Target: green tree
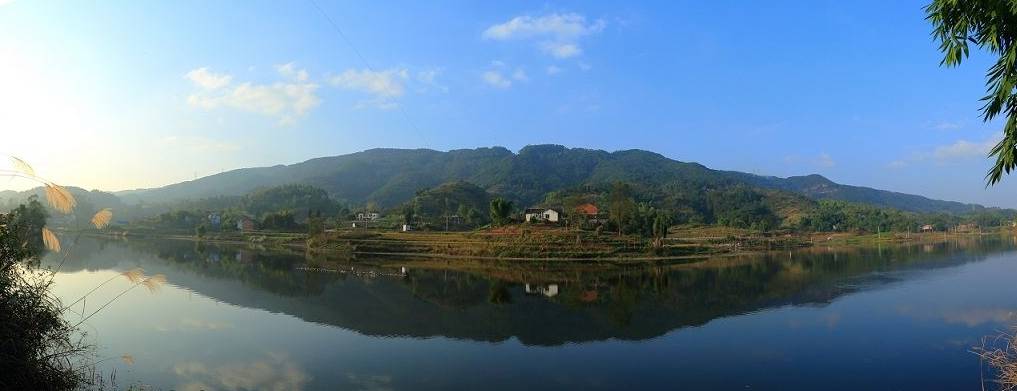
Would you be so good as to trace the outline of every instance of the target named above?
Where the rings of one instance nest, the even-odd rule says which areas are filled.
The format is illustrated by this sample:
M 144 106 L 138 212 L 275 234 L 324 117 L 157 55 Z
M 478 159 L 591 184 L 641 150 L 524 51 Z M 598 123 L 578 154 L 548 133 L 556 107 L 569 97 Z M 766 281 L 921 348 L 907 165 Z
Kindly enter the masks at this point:
M 1014 91 L 1017 86 L 1017 6 L 1013 1 L 997 0 L 934 0 L 925 9 L 927 19 L 933 24 L 933 35 L 940 43 L 940 50 L 944 55 L 941 64 L 950 67 L 958 66 L 969 54 L 969 44 L 973 44 L 997 56 L 996 62 L 990 67 L 986 75 L 987 95 L 980 99 L 985 102 L 981 109 L 983 121 L 987 122 L 1004 112 L 1006 119 L 1003 130 L 1003 138 L 990 150 L 989 157 L 994 156 L 996 161 L 987 174 L 986 179 L 990 185 L 998 183 L 1004 174 L 1009 174 L 1017 165 L 1017 96 Z
M 316 213 L 310 214 L 307 221 L 308 235 L 312 237 L 323 234 L 325 230 L 324 218 L 322 216 L 321 211 L 316 211 Z
M 413 224 L 413 221 L 415 212 L 413 202 L 407 202 L 403 207 L 402 211 L 404 222 L 404 224 L 409 225 Z
M 199 238 L 204 238 L 207 232 L 207 229 L 205 225 L 201 223 L 195 230 L 196 236 Z
M 495 225 L 503 225 L 508 222 L 513 208 L 513 203 L 503 198 L 499 197 L 491 201 L 490 206 L 490 215 L 492 220 Z
M 666 214 L 662 212 L 658 212 L 654 220 L 653 225 L 653 234 L 655 238 L 667 238 L 667 232 L 671 225 L 671 221 L 670 217 Z
M 618 234 L 621 235 L 626 225 L 629 225 L 634 213 L 636 209 L 635 204 L 631 197 L 631 188 L 628 184 L 621 182 L 615 182 L 612 186 L 609 198 L 609 219 L 617 225 L 618 229 Z

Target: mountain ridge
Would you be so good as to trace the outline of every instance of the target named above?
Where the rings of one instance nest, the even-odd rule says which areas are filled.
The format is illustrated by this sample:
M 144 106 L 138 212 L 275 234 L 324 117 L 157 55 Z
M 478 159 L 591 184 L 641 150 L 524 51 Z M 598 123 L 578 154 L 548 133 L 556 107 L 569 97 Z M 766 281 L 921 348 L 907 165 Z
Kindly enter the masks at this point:
M 546 193 L 564 188 L 620 181 L 658 185 L 677 183 L 692 186 L 712 186 L 720 184 L 740 184 L 795 193 L 817 200 L 829 199 L 856 202 L 914 212 L 943 212 L 957 214 L 997 208 L 968 203 L 932 199 L 924 196 L 837 183 L 819 174 L 785 177 L 765 176 L 735 171 L 713 170 L 699 163 L 674 160 L 652 151 L 633 149 L 610 152 L 584 148 L 567 148 L 558 144 L 527 145 L 515 153 L 501 146 L 443 151 L 428 149 L 375 148 L 349 154 L 314 158 L 292 164 L 237 169 L 157 188 L 129 190 L 113 193 L 128 203 L 158 203 L 219 196 L 241 195 L 260 188 L 296 183 L 317 186 L 342 199 L 355 203 L 375 202 L 384 207 L 391 207 L 409 199 L 419 190 L 459 180 L 475 183 L 494 194 L 505 196 L 525 204 L 539 202 Z

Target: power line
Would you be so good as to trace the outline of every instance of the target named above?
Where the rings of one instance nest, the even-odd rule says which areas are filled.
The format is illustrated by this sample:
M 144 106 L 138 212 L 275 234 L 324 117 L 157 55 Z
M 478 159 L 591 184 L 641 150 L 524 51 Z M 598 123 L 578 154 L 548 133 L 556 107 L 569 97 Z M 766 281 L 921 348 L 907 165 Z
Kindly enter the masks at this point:
M 372 67 L 370 62 L 365 58 L 343 31 L 336 21 L 314 0 L 308 0 L 329 23 L 342 39 L 350 48 L 368 70 L 374 73 L 378 72 Z M 408 125 L 416 134 L 422 134 L 406 112 L 404 107 L 400 104 L 395 105 Z

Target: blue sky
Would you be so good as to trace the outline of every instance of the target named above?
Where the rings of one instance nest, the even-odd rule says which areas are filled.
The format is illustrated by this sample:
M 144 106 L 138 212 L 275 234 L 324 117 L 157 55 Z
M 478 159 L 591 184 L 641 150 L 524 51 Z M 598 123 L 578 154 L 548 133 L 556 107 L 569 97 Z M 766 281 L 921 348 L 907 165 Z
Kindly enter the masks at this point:
M 562 2 L 317 2 L 349 40 L 344 40 L 313 2 L 137 2 L 131 1 L 73 2 L 0 0 L 0 104 L 0 152 L 22 156 L 44 175 L 62 183 L 111 190 L 158 186 L 234 168 L 296 162 L 377 147 L 452 149 L 499 145 L 516 150 L 528 144 L 549 143 L 609 150 L 640 148 L 715 168 L 782 176 L 820 173 L 836 181 L 963 201 L 1017 207 L 1015 179 L 985 190 L 986 150 L 998 136 L 999 124 L 983 124 L 977 115 L 989 58 L 978 52 L 958 69 L 942 68 L 919 2 L 898 1 Z

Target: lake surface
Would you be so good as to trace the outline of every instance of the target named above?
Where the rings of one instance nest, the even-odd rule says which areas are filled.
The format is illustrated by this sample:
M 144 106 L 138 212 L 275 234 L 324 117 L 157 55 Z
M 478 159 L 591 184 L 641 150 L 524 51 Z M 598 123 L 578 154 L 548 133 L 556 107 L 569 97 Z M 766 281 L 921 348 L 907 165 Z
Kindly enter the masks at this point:
M 54 290 L 67 304 L 116 274 L 137 267 L 167 276 L 167 284 L 154 294 L 140 288 L 129 291 L 86 323 L 90 341 L 97 345 L 103 372 L 116 370 L 118 385 L 145 384 L 157 389 L 204 390 L 604 389 L 925 390 L 979 389 L 979 358 L 969 351 L 984 338 L 1017 324 L 1017 258 L 1013 237 L 993 237 L 938 244 L 856 249 L 813 249 L 722 258 L 699 262 L 631 268 L 553 263 L 519 265 L 431 261 L 335 262 L 292 252 L 167 240 L 112 241 L 85 239 L 64 248 L 69 253 Z M 118 276 L 83 302 L 87 314 L 132 284 Z M 60 261 L 51 255 L 45 262 L 53 266 Z

